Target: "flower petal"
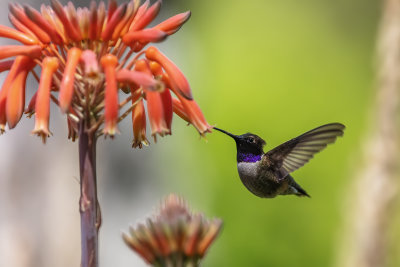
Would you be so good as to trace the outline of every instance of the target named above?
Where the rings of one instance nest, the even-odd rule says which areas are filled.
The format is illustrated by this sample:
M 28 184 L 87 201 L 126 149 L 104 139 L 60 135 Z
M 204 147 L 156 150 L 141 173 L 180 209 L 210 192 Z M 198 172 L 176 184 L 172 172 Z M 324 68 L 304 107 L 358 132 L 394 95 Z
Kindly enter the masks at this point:
M 133 22 L 131 26 L 130 31 L 135 31 L 140 30 L 146 27 L 157 15 L 161 7 L 161 0 L 158 0 L 158 1 L 148 8 L 143 15 L 139 17 L 137 21 L 133 21 Z
M 0 26 L 0 37 L 10 38 L 18 41 L 26 45 L 31 45 L 39 43 L 35 39 L 24 33 L 14 29 L 1 25 Z
M 165 89 L 161 94 L 161 97 L 163 106 L 164 120 L 165 120 L 169 135 L 170 133 L 171 135 L 171 128 L 172 124 L 173 112 L 172 99 L 171 94 L 169 89 Z
M 82 50 L 76 47 L 72 47 L 68 52 L 67 61 L 64 70 L 63 77 L 60 85 L 59 100 L 59 104 L 60 108 L 63 113 L 67 112 L 70 106 L 72 99 L 74 91 L 74 85 L 76 69 L 80 59 L 82 52 Z
M 10 69 L 14 62 L 14 60 L 6 60 L 8 61 L 4 61 L 0 62 L 0 73 Z
M 181 13 L 174 16 L 168 19 L 153 27 L 153 28 L 158 29 L 165 32 L 169 35 L 173 34 L 179 30 L 185 22 L 189 19 L 191 15 L 191 11 L 186 11 L 188 12 Z
M 159 87 L 159 82 L 155 80 L 152 76 L 146 73 L 139 71 L 130 71 L 126 69 L 121 69 L 123 70 L 118 71 L 116 77 L 118 82 L 130 84 L 134 83 L 135 84 L 140 87 L 141 86 L 145 87 L 147 90 L 154 91 L 158 91 L 160 86 Z
M 169 133 L 165 119 L 164 112 L 163 102 L 161 98 L 161 95 L 157 92 L 153 92 L 149 91 L 145 93 L 147 94 L 146 95 L 148 114 L 149 118 L 153 136 L 157 134 L 161 136 L 163 136 L 167 133 Z
M 46 20 L 43 17 L 38 11 L 29 6 L 25 5 L 24 8 L 25 13 L 29 19 L 37 25 L 49 35 L 51 39 L 51 41 L 57 44 L 62 44 L 63 40 L 61 37 L 51 24 Z
M 197 103 L 193 100 L 188 100 L 179 95 L 178 96 L 178 97 L 184 108 L 186 112 L 189 116 L 190 122 L 199 132 L 202 136 L 207 132 L 211 132 L 212 127 L 209 125 L 204 116 L 200 108 Z
M 186 111 L 183 105 L 180 101 L 181 100 L 175 99 L 177 98 L 172 98 L 172 100 L 173 112 L 179 116 L 181 118 L 189 123 L 190 123 L 190 119 L 189 116 Z
M 176 65 L 156 48 L 155 47 L 151 47 L 146 50 L 146 57 L 150 60 L 156 61 L 158 63 L 164 68 L 170 79 L 172 87 L 176 90 L 183 96 L 187 99 L 191 100 L 192 98 L 191 90 L 189 84 L 187 80 L 183 74 Z
M 67 14 L 64 9 L 64 8 L 58 0 L 50 0 L 52 8 L 62 23 L 64 30 L 65 34 L 72 40 L 78 42 L 82 40 L 82 37 L 80 32 L 78 28 L 75 27 L 73 22 L 68 18 Z
M 29 58 L 25 56 L 17 56 L 2 86 L 0 93 L 0 133 L 4 132 L 5 126 L 7 121 L 6 112 L 6 104 L 8 93 L 15 78 L 22 66 L 29 62 Z
M 21 118 L 24 111 L 25 105 L 25 90 L 26 80 L 30 70 L 36 65 L 32 60 L 26 57 L 26 62 L 20 66 L 19 70 L 12 82 L 11 86 L 8 91 L 6 103 L 6 112 L 7 122 L 10 129 L 14 128 L 17 124 Z
M 156 29 L 145 29 L 143 30 L 135 31 L 131 31 L 125 35 L 124 36 L 122 40 L 127 45 L 132 45 L 137 41 L 142 43 L 153 42 L 160 42 L 164 40 L 168 35 L 164 32 L 160 30 Z
M 21 55 L 30 56 L 28 57 L 35 58 L 40 57 L 42 50 L 42 48 L 38 45 L 32 45 L 28 46 L 24 45 L 11 45 L 7 46 L 0 46 L 0 59 Z
M 47 32 L 35 23 L 28 18 L 23 9 L 21 6 L 14 4 L 10 4 L 9 7 L 10 12 L 14 17 L 31 31 L 32 31 L 37 38 L 42 42 L 46 44 L 50 43 L 51 39 Z
M 136 148 L 137 147 L 142 148 L 143 145 L 147 146 L 149 143 L 146 137 L 146 115 L 143 100 L 142 100 L 133 108 L 132 113 L 132 119 L 133 133 L 134 137 L 132 143 L 132 147 Z
M 47 137 L 51 134 L 49 130 L 50 103 L 50 94 L 52 82 L 53 75 L 57 69 L 59 65 L 57 57 L 46 57 L 42 63 L 42 71 L 40 79 L 38 91 L 36 99 L 35 110 L 35 126 L 33 132 L 31 133 L 36 134 L 41 137 L 43 142 L 45 143 Z
M 119 105 L 118 100 L 118 92 L 116 76 L 116 66 L 118 65 L 118 61 L 117 57 L 111 54 L 106 54 L 101 58 L 100 62 L 103 68 L 105 75 L 106 82 L 105 101 L 105 126 L 103 132 L 107 135 L 114 136 L 118 131 L 117 126 Z
M 105 28 L 102 33 L 101 37 L 103 40 L 104 41 L 109 41 L 111 38 L 115 29 L 118 24 L 123 18 L 127 10 L 127 5 L 128 4 L 124 3 L 115 10 L 112 15 L 107 22 L 107 24 Z

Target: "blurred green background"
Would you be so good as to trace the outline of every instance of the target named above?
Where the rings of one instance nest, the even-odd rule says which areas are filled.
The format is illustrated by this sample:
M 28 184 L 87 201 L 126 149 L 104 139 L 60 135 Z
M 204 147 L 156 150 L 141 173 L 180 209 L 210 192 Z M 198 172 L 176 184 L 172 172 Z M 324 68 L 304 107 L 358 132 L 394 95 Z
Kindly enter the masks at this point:
M 239 179 L 236 167 L 236 150 L 233 140 L 217 132 L 207 136 L 207 142 L 201 141 L 193 129 L 189 129 L 176 117 L 172 136 L 164 139 L 156 146 L 160 150 L 153 164 L 159 164 L 159 174 L 165 186 L 163 193 L 176 192 L 184 196 L 196 209 L 204 211 L 207 215 L 220 217 L 225 221 L 223 231 L 206 259 L 205 266 L 334 266 L 343 220 L 343 209 L 354 170 L 354 165 L 358 163 L 360 141 L 366 124 L 369 107 L 373 101 L 375 40 L 377 33 L 380 8 L 380 1 L 316 1 L 278 0 L 271 1 L 253 0 L 249 1 L 180 1 L 177 5 L 178 10 L 191 9 L 192 17 L 179 33 L 166 42 L 164 50 L 183 69 L 191 84 L 196 100 L 200 105 L 210 123 L 236 134 L 251 132 L 262 136 L 267 142 L 267 150 L 314 127 L 331 122 L 343 122 L 347 127 L 344 138 L 318 155 L 308 164 L 293 175 L 312 197 L 308 199 L 291 196 L 272 199 L 260 199 L 249 193 Z
M 125 247 L 120 237 L 121 231 L 126 231 L 129 225 L 143 220 L 163 196 L 173 192 L 185 197 L 192 207 L 210 217 L 221 217 L 224 221 L 223 231 L 207 255 L 203 266 L 335 266 L 344 223 L 344 211 L 355 171 L 360 162 L 360 144 L 366 133 L 367 120 L 374 100 L 374 55 L 381 5 L 381 1 L 348 0 L 269 0 L 227 1 L 165 0 L 158 21 L 187 10 L 192 10 L 192 17 L 181 30 L 158 47 L 179 66 L 190 82 L 195 99 L 202 109 L 209 123 L 236 134 L 251 132 L 259 135 L 267 141 L 266 150 L 317 126 L 331 122 L 341 122 L 347 126 L 346 135 L 292 175 L 310 195 L 311 199 L 290 196 L 267 199 L 257 198 L 245 189 L 237 175 L 235 143 L 229 138 L 218 132 L 207 135 L 207 141 L 201 140 L 194 129 L 175 116 L 173 124 L 173 134 L 142 150 L 130 149 L 131 130 L 130 121 L 124 121 L 120 127 L 122 134 L 114 140 L 100 140 L 98 152 L 99 195 L 103 216 L 103 224 L 100 234 L 100 266 L 143 266 L 143 262 Z M 0 214 L 0 222 L 22 225 L 26 232 L 20 231 L 26 244 L 33 244 L 31 266 L 77 266 L 79 261 L 79 216 L 77 206 L 80 188 L 74 177 L 78 177 L 77 145 L 66 140 L 66 125 L 58 109 L 54 109 L 51 122 L 54 135 L 44 147 L 39 140 L 27 137 L 33 125 L 33 120 L 26 120 L 12 132 L 1 137 L 0 142 L 5 156 L 0 158 L 6 190 L 18 201 L 4 202 Z M 32 5 L 38 8 L 43 1 L 32 0 Z M 56 169 L 48 174 L 43 173 L 44 167 Z M 86 5 L 88 1 L 75 1 L 77 6 Z M 61 255 L 72 255 L 61 264 Z M 392 261 L 392 266 L 399 266 L 399 259 Z M 29 191 L 29 195 L 23 194 L 22 185 Z M 7 250 L 0 250 L 0 255 L 7 255 Z M 4 14 L 1 22 L 8 25 Z M 45 240 L 59 238 L 53 243 Z M 131 258 L 136 258 L 135 264 L 129 262 Z M 38 246 L 31 240 L 40 240 Z M 25 159 L 21 169 L 21 157 Z M 61 202 L 48 201 L 54 198 Z M 6 10 L 5 2 L 0 6 Z M 62 198 L 64 207 L 60 208 Z

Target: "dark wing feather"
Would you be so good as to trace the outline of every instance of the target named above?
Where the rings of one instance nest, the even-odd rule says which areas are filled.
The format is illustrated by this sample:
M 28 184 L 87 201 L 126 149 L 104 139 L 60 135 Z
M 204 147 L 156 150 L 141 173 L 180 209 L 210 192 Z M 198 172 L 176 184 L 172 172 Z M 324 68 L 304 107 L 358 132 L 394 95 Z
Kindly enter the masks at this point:
M 324 149 L 329 144 L 335 142 L 336 138 L 343 135 L 344 125 L 339 123 L 331 123 L 316 128 L 290 140 L 278 146 L 265 154 L 265 158 L 268 162 L 269 167 L 278 172 L 281 178 L 303 166 L 305 164 L 317 153 Z

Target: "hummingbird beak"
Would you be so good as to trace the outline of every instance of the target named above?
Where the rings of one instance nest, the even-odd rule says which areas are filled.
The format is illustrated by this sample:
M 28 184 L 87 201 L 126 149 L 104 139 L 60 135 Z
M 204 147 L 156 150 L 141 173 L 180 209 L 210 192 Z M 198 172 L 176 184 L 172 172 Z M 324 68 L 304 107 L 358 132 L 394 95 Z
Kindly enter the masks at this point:
M 216 127 L 214 127 L 212 128 L 223 133 L 231 137 L 236 140 L 238 139 L 238 136 L 225 131 Z

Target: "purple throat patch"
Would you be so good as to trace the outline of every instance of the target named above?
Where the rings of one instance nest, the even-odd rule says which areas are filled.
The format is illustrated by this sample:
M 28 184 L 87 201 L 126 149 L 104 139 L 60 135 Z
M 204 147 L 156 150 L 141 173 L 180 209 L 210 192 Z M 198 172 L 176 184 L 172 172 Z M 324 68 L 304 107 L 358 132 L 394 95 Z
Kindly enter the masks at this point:
M 260 160 L 261 160 L 262 155 L 257 155 L 249 153 L 238 153 L 237 156 L 237 162 L 256 162 Z

